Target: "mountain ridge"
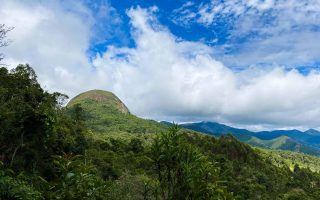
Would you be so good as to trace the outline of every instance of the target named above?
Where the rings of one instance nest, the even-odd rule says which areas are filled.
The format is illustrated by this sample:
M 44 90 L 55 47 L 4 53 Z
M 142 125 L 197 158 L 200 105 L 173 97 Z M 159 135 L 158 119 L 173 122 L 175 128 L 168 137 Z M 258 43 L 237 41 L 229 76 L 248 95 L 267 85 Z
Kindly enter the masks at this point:
M 204 122 L 188 123 L 180 124 L 182 127 L 205 133 L 216 136 L 231 134 L 241 141 L 249 144 L 261 147 L 273 149 L 289 150 L 299 152 L 320 156 L 320 132 L 314 129 L 310 129 L 306 131 L 292 130 L 281 130 L 265 131 L 255 132 L 244 129 L 236 128 L 215 122 L 202 121 Z

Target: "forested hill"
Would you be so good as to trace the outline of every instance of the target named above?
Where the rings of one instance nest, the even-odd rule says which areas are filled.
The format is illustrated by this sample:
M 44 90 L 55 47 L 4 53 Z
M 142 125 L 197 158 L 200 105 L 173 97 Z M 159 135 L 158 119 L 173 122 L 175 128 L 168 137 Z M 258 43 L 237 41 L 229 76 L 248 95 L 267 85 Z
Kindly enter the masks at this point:
M 96 133 L 101 133 L 102 135 L 108 133 L 108 135 L 112 134 L 127 133 L 137 134 L 160 133 L 165 131 L 169 128 L 153 120 L 147 120 L 139 118 L 131 114 L 128 109 L 122 101 L 116 96 L 112 93 L 107 91 L 97 90 L 92 90 L 80 94 L 75 97 L 67 104 L 67 108 L 72 111 L 75 106 L 80 106 L 83 111 L 83 116 L 85 120 L 86 126 L 88 129 Z
M 124 103 L 116 96 L 112 93 L 107 91 L 99 90 L 92 90 L 80 94 L 75 97 L 69 102 L 67 106 L 71 107 L 75 105 L 76 104 L 82 104 L 83 107 L 90 104 L 91 103 L 95 103 L 95 105 L 91 107 L 94 109 L 99 109 L 100 105 L 104 107 L 101 112 L 103 112 L 103 110 L 113 110 L 114 112 L 118 112 L 126 114 L 130 113 L 128 109 Z M 86 110 L 90 109 L 86 106 Z
M 64 199 L 68 200 L 79 199 L 162 199 L 166 200 L 203 199 L 288 199 L 320 199 L 320 174 L 296 165 L 290 169 L 287 164 L 280 165 L 272 157 L 239 141 L 231 135 L 225 135 L 218 138 L 186 129 L 181 129 L 176 125 L 169 127 L 155 121 L 142 119 L 131 114 L 123 103 L 115 95 L 108 92 L 94 90 L 78 95 L 65 108 L 63 103 L 67 96 L 57 93 L 48 93 L 42 89 L 32 68 L 27 65 L 20 65 L 9 72 L 5 67 L 0 69 L 0 199 Z

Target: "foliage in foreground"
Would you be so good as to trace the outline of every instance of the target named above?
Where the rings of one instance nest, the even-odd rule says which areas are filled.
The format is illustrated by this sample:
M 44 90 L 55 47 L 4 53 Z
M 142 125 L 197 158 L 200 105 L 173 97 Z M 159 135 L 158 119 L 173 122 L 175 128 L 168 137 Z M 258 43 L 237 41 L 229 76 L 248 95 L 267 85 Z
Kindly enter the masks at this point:
M 174 125 L 169 132 L 159 135 L 155 140 L 151 147 L 151 153 L 153 161 L 155 165 L 158 179 L 160 185 L 159 192 L 162 199 L 218 199 L 231 198 L 231 195 L 226 192 L 222 187 L 218 185 L 218 168 L 210 161 L 208 157 L 202 154 L 195 146 L 188 144 L 182 134 L 179 134 L 177 125 Z

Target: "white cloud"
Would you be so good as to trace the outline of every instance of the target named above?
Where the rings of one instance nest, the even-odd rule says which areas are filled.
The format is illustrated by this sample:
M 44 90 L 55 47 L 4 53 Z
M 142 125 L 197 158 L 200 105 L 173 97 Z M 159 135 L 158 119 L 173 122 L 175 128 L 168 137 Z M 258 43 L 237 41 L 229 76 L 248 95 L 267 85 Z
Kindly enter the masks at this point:
M 14 41 L 6 50 L 7 62 L 12 63 L 27 62 L 34 66 L 42 84 L 51 91 L 61 91 L 73 96 L 82 91 L 95 88 L 111 90 L 122 98 L 133 113 L 141 116 L 159 119 L 182 120 L 213 120 L 252 127 L 318 127 L 320 120 L 320 75 L 315 72 L 305 76 L 293 70 L 289 72 L 283 70 L 279 67 L 268 69 L 251 68 L 241 72 L 234 72 L 211 56 L 215 49 L 202 43 L 185 41 L 171 34 L 169 30 L 157 22 L 156 15 L 156 7 L 148 9 L 139 8 L 127 10 L 133 29 L 133 38 L 136 44 L 134 48 L 109 46 L 107 51 L 102 55 L 98 55 L 93 59 L 93 63 L 89 63 L 86 52 L 89 47 L 92 34 L 91 26 L 94 22 L 89 11 L 81 4 L 77 3 L 69 7 L 77 10 L 71 11 L 55 1 L 30 4 L 23 1 L 1 1 L 0 13 L 3 23 L 17 27 L 8 36 Z
M 16 27 L 7 35 L 13 42 L 3 50 L 7 58 L 3 61 L 14 66 L 19 63 L 29 63 L 36 71 L 42 84 L 51 91 L 57 90 L 64 92 L 79 91 L 82 86 L 83 74 L 90 72 L 91 67 L 86 54 L 87 49 L 89 45 L 91 34 L 90 27 L 93 22 L 89 11 L 82 5 L 76 1 L 62 5 L 60 1 L 9 1 L 2 0 L 0 9 L 1 23 L 5 23 L 8 26 Z
M 246 1 L 238 0 L 227 0 L 222 2 L 213 0 L 209 3 L 199 4 L 184 6 L 174 11 L 175 19 L 175 23 L 180 24 L 199 23 L 209 28 L 214 32 L 216 28 L 223 29 L 222 27 L 215 27 L 216 23 L 222 23 L 227 27 L 225 31 L 228 36 L 228 40 L 225 45 L 220 49 L 222 55 L 225 52 L 224 47 L 232 48 L 236 51 L 230 55 L 225 55 L 221 56 L 221 60 L 229 65 L 243 67 L 264 62 L 269 62 L 281 64 L 292 67 L 307 65 L 311 65 L 320 61 L 320 40 L 316 39 L 320 37 L 320 1 L 314 0 L 250 0 Z M 221 37 L 213 34 L 214 39 Z M 239 45 L 237 41 L 241 41 Z
M 280 67 L 275 67 L 267 71 L 253 68 L 236 73 L 211 56 L 213 49 L 201 43 L 184 41 L 171 34 L 169 30 L 161 26 L 156 21 L 152 12 L 141 8 L 128 10 L 134 30 L 136 48 L 118 48 L 112 47 L 101 57 L 97 57 L 94 63 L 98 72 L 109 78 L 108 84 L 113 86 L 112 90 L 121 96 L 133 112 L 141 116 L 156 118 L 165 118 L 185 120 L 191 119 L 206 119 L 239 124 L 255 125 L 260 124 L 267 126 L 318 126 L 320 114 L 320 75 L 314 72 L 305 77 L 295 70 L 285 71 Z

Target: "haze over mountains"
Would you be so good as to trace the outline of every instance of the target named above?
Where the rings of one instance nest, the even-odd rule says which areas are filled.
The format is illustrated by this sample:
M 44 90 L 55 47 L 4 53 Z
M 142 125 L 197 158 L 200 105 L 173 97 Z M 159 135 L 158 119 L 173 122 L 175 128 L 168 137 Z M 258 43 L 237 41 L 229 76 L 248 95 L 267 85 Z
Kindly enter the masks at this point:
M 283 130 L 265 131 L 255 132 L 243 129 L 236 128 L 214 122 L 202 122 L 181 124 L 182 127 L 205 133 L 216 136 L 231 134 L 241 141 L 249 144 L 257 146 L 266 148 L 275 149 L 287 150 L 305 153 L 320 156 L 320 132 L 314 129 L 310 129 L 306 131 L 292 130 Z

